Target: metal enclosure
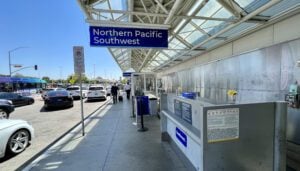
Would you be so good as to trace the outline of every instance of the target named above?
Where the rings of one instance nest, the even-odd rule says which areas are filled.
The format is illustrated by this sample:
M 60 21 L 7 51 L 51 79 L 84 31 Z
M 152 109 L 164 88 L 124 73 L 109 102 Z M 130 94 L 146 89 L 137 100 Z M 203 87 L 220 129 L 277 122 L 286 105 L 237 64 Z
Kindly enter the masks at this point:
M 201 100 L 192 100 L 170 94 L 163 94 L 161 98 L 161 103 L 162 115 L 161 124 L 162 134 L 167 133 L 175 143 L 180 150 L 192 164 L 196 170 L 205 171 L 229 170 L 238 171 L 280 171 L 285 170 L 286 164 L 286 124 L 287 104 L 284 102 L 271 102 L 243 104 L 225 105 L 213 105 Z M 178 100 L 190 104 L 191 108 L 192 122 L 187 122 L 183 117 L 179 117 L 176 113 L 176 102 Z M 182 132 L 178 139 L 178 128 Z M 184 137 L 185 145 L 180 137 Z
M 228 90 L 233 89 L 238 91 L 236 102 L 241 103 L 250 103 L 261 102 L 280 101 L 284 100 L 290 85 L 296 82 L 300 83 L 300 68 L 297 64 L 297 61 L 300 61 L 300 39 L 291 41 L 245 53 L 228 58 L 201 65 L 195 66 L 192 68 L 168 74 L 162 77 L 162 89 L 168 93 L 175 93 L 179 86 L 184 91 L 188 91 L 197 92 L 201 98 L 207 99 L 209 101 L 214 104 L 227 104 L 231 102 L 227 95 Z M 288 117 L 287 140 L 299 145 L 300 143 L 300 109 L 296 109 L 288 108 Z

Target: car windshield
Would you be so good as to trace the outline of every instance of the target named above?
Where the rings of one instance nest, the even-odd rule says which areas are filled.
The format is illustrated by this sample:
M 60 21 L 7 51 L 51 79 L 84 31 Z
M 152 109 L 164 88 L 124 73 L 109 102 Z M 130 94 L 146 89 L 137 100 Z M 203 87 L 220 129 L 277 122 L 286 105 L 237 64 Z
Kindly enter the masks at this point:
M 79 87 L 69 87 L 65 90 L 70 90 L 68 91 L 73 90 L 79 90 Z
M 49 91 L 47 95 L 48 95 L 48 97 L 64 96 L 68 96 L 68 92 L 66 91 Z
M 89 90 L 103 90 L 103 87 L 90 87 Z

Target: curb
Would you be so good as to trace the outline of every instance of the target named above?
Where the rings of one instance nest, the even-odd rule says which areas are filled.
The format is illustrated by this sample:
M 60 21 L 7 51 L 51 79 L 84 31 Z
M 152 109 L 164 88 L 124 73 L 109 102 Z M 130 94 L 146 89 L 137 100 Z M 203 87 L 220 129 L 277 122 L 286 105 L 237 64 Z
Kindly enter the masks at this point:
M 49 149 L 55 144 L 76 128 L 78 126 L 81 124 L 81 121 L 80 121 L 64 133 L 59 137 L 52 142 L 44 148 L 39 152 L 32 157 L 16 169 L 16 171 L 22 171 L 24 169 L 31 163 L 44 153 Z M 111 99 L 108 100 L 94 111 L 85 117 L 84 120 L 85 121 L 90 117 L 97 112 L 101 110 L 101 108 L 105 106 L 110 102 L 111 102 Z

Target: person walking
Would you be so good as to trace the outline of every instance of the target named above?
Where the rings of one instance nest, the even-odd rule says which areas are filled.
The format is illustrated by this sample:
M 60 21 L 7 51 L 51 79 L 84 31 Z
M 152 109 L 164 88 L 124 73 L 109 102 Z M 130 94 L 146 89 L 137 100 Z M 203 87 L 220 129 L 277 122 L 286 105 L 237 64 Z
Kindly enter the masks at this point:
M 128 101 L 130 99 L 131 85 L 130 87 L 129 82 L 127 82 L 127 83 L 124 87 L 125 92 L 126 91 Z
M 119 90 L 118 86 L 116 84 L 115 82 L 111 88 L 111 93 L 113 97 L 113 102 L 114 104 L 117 103 L 118 90 Z

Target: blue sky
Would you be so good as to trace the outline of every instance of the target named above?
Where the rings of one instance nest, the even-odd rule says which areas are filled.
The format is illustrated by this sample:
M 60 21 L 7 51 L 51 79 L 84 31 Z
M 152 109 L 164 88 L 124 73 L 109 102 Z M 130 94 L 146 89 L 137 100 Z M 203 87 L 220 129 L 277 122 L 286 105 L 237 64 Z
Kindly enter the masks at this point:
M 38 77 L 48 76 L 53 79 L 59 79 L 61 75 L 64 79 L 74 72 L 73 55 L 73 46 L 84 46 L 86 75 L 92 79 L 94 75 L 94 64 L 96 76 L 119 79 L 122 72 L 106 48 L 92 47 L 89 46 L 89 36 L 88 29 L 89 25 L 85 21 L 85 17 L 79 6 L 75 0 L 16 0 L 14 1 L 2 1 L 0 8 L 0 74 L 9 74 L 8 59 L 8 51 L 18 47 L 24 46 L 29 47 L 17 50 L 11 53 L 11 60 L 12 64 L 21 64 L 24 66 L 32 66 L 37 64 L 39 68 L 38 71 L 31 69 L 25 69 L 19 72 L 24 75 Z

